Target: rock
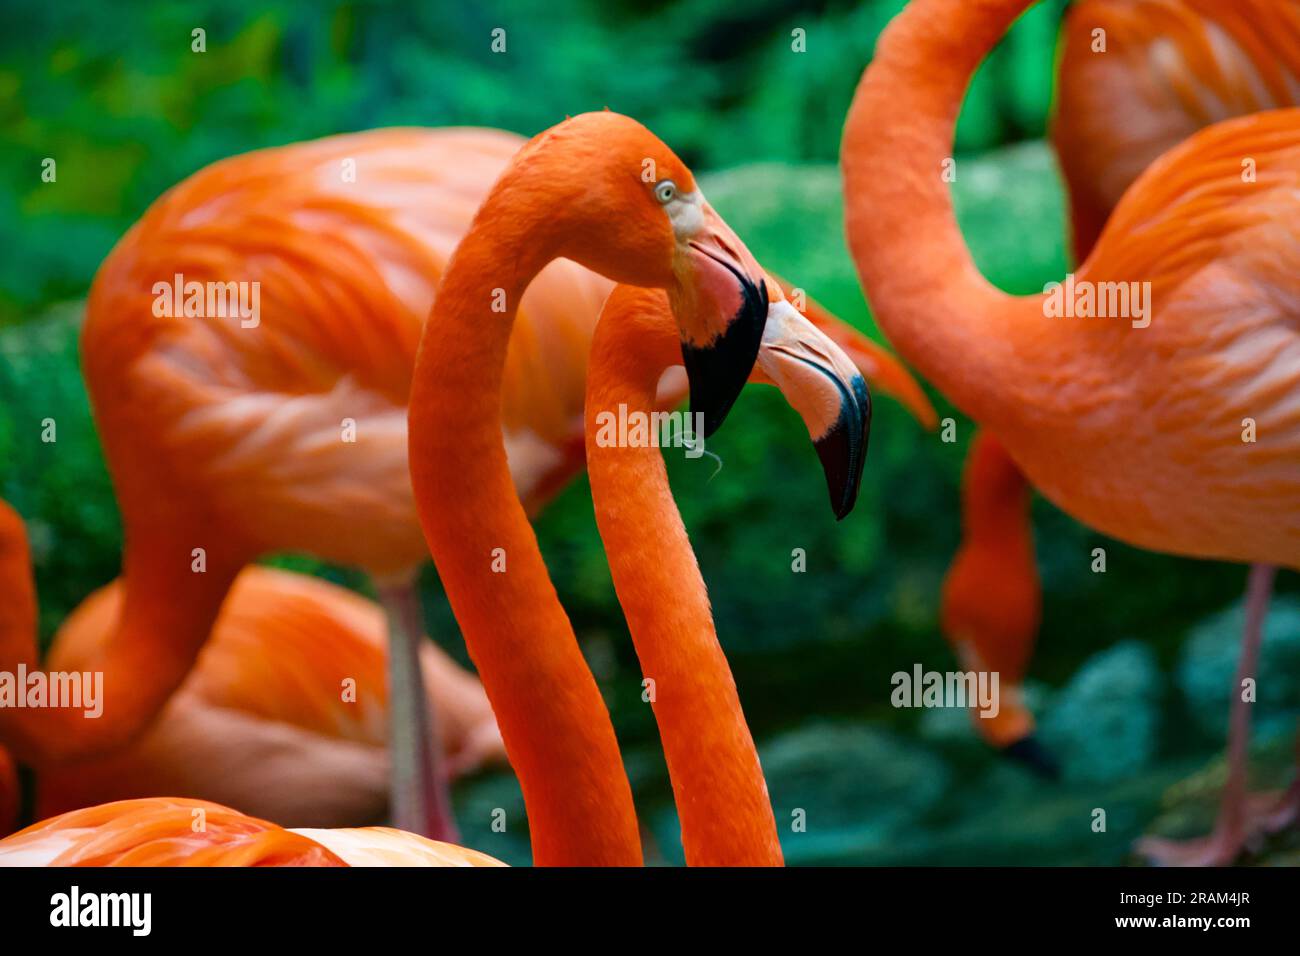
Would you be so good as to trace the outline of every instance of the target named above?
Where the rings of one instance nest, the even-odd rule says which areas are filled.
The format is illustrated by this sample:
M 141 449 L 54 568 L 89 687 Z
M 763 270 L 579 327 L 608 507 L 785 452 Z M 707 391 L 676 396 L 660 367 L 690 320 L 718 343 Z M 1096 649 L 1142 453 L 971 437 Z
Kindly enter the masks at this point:
M 818 722 L 781 735 L 760 746 L 760 753 L 787 862 L 794 864 L 835 862 L 890 843 L 942 798 L 951 777 L 946 765 L 927 751 L 888 732 L 864 725 Z M 802 833 L 794 827 L 801 820 Z
M 1062 690 L 1039 724 L 1043 741 L 1061 763 L 1066 781 L 1115 781 L 1147 769 L 1155 757 L 1159 741 L 1159 711 L 1164 684 L 1153 653 L 1145 644 L 1126 640 L 1090 658 Z
M 1226 737 L 1230 694 L 1233 688 L 1244 621 L 1244 606 L 1239 603 L 1207 619 L 1192 629 L 1183 647 L 1176 673 L 1179 688 L 1195 726 L 1218 742 Z M 1264 625 L 1254 715 L 1254 731 L 1261 736 L 1293 732 L 1300 705 L 1300 602 L 1288 595 L 1273 599 Z

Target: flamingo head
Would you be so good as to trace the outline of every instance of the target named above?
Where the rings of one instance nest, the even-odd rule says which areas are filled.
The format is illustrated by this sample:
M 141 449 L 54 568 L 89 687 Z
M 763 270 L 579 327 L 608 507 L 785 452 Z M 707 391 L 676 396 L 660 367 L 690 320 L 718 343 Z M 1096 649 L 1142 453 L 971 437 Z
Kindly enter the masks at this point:
M 754 367 L 767 317 L 768 298 L 761 268 L 742 242 L 704 198 L 687 166 L 643 125 L 617 113 L 580 114 L 555 127 L 526 146 L 516 161 L 552 167 L 552 180 L 574 185 L 551 195 L 561 203 L 541 212 L 555 228 L 562 254 L 620 283 L 667 290 L 689 379 L 691 412 L 701 413 L 706 438 L 721 425 Z M 542 149 L 561 141 L 566 149 Z

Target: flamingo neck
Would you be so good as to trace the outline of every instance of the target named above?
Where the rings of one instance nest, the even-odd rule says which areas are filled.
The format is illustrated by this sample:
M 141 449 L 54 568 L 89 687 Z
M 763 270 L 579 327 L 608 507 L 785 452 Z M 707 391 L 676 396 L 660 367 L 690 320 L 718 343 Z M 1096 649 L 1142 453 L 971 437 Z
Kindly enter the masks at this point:
M 430 551 L 495 714 L 526 802 L 535 863 L 542 865 L 640 865 L 642 852 L 631 792 L 606 707 L 580 651 L 511 480 L 501 432 L 501 395 L 506 352 L 518 301 L 531 280 L 557 253 L 563 237 L 554 224 L 555 205 L 538 201 L 546 183 L 532 183 L 517 159 L 489 196 L 448 265 L 418 351 L 409 405 L 410 466 L 419 516 Z
M 42 684 L 49 702 L 56 686 L 75 676 L 82 691 L 78 706 L 0 707 L 0 740 L 11 747 L 19 760 L 38 767 L 101 755 L 125 745 L 145 729 L 186 677 L 214 623 L 222 601 L 242 561 L 219 569 L 209 562 L 198 572 L 189 546 L 174 542 L 149 542 L 147 546 L 129 548 L 124 563 L 124 603 L 114 631 L 90 659 L 64 662 L 57 681 L 43 671 L 37 646 L 37 602 L 26 536 L 16 515 L 0 532 L 0 606 L 0 672 L 16 681 L 20 672 L 26 675 L 25 687 L 14 685 L 15 692 L 29 696 Z
M 875 58 L 863 75 L 845 124 L 841 156 L 846 202 L 846 231 L 858 273 L 880 325 L 902 353 L 968 415 L 982 422 L 996 423 L 1013 413 L 1003 382 L 1034 370 L 1023 349 L 1016 346 L 1025 324 L 1015 320 L 1038 307 L 1036 298 L 1020 299 L 997 290 L 981 275 L 957 226 L 947 172 L 962 175 L 961 162 L 952 163 L 954 129 L 965 91 L 978 65 L 1020 13 L 1035 0 L 914 0 L 879 37 Z
M 705 584 L 671 491 L 662 455 L 654 446 L 612 442 L 620 415 L 629 423 L 652 420 L 661 372 L 681 361 L 669 317 L 667 298 L 661 292 L 619 287 L 606 306 L 593 341 L 586 400 L 587 459 L 596 516 L 615 585 L 647 683 L 643 685 L 658 724 L 677 805 L 688 865 L 780 865 L 783 860 L 767 788 L 729 666 L 717 638 Z
M 1032 548 L 1029 515 L 1031 492 L 1027 479 L 1000 444 L 985 431 L 978 436 L 969 453 L 962 489 L 962 511 L 965 537 L 972 542 L 1002 543 L 1012 547 Z

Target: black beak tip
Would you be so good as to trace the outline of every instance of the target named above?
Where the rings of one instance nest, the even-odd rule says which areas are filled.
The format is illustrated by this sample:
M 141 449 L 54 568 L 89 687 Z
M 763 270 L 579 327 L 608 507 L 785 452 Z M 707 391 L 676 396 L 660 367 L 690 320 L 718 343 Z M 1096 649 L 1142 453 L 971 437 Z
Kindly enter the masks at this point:
M 864 379 L 856 375 L 851 384 L 852 394 L 845 393 L 839 418 L 831 429 L 814 443 L 823 467 L 833 511 L 837 520 L 842 520 L 853 510 L 860 490 L 869 438 L 871 415 L 871 398 Z
M 1059 765 L 1054 757 L 1041 743 L 1035 735 L 1029 734 L 1001 748 L 1002 754 L 1025 766 L 1041 778 L 1054 782 L 1059 781 L 1061 774 Z
M 761 283 L 755 284 L 733 269 L 742 290 L 743 303 L 724 333 L 707 346 L 698 347 L 682 342 L 682 351 L 689 382 L 691 413 L 701 414 L 705 439 L 711 437 L 722 424 L 751 375 L 761 345 L 768 313 L 768 298 L 765 286 Z

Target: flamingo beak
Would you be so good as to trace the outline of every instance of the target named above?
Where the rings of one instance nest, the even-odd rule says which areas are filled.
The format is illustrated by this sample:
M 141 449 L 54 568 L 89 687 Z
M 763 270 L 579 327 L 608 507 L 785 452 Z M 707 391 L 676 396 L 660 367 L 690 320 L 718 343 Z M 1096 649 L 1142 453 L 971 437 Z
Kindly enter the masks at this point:
M 689 383 L 691 412 L 703 415 L 704 438 L 712 435 L 724 420 L 754 368 L 768 314 L 768 297 L 761 269 L 741 241 L 711 207 L 703 203 L 701 225 L 691 234 L 680 248 L 678 281 L 670 296 L 681 334 L 681 349 Z
M 868 443 L 872 405 L 866 382 L 844 352 L 785 300 L 771 302 L 757 362 L 760 373 L 779 388 L 804 421 L 822 463 L 833 510 L 838 520 L 852 511 L 860 488 Z

